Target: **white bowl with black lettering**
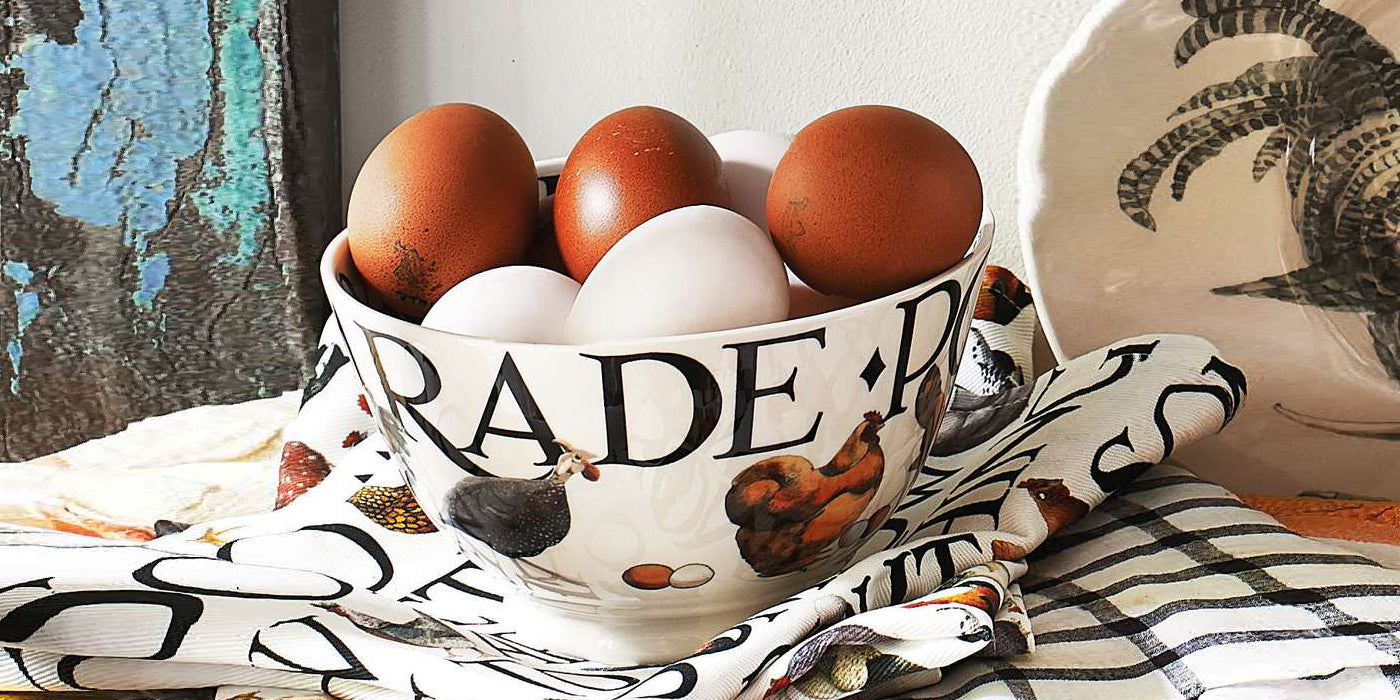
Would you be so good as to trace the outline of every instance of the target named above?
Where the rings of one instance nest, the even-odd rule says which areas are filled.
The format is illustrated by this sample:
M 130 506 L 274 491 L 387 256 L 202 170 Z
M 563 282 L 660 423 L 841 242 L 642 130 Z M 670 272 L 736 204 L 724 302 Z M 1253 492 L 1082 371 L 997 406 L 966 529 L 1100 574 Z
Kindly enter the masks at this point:
M 500 342 L 423 328 L 370 307 L 341 233 L 324 254 L 320 274 L 371 406 L 409 485 L 438 527 L 455 533 L 463 551 L 482 567 L 512 582 L 521 631 L 534 633 L 552 649 L 613 663 L 657 662 L 683 656 L 742 619 L 842 569 L 906 493 L 943 415 L 994 231 L 988 214 L 972 247 L 957 265 L 932 279 L 887 297 L 817 315 L 760 326 L 691 335 L 568 346 Z

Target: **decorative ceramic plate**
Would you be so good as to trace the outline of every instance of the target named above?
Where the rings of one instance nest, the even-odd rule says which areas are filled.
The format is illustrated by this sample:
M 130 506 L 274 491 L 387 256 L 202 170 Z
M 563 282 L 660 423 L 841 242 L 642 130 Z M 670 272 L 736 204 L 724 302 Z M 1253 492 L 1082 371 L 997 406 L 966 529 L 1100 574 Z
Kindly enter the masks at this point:
M 1075 356 L 1110 341 L 1148 331 L 1188 332 L 1208 338 L 1248 374 L 1250 392 L 1244 409 L 1227 431 L 1178 455 L 1192 469 L 1239 491 L 1286 494 L 1315 489 L 1400 499 L 1400 187 L 1400 4 L 1392 0 L 1109 0 L 1096 7 L 1044 77 L 1031 107 L 1021 152 L 1021 222 L 1030 275 L 1053 349 L 1059 357 Z

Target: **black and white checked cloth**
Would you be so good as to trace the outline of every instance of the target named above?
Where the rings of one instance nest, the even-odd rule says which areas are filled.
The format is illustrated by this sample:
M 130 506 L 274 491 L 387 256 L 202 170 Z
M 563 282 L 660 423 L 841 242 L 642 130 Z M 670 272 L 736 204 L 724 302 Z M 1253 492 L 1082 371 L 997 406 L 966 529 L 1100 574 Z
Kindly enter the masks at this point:
M 1265 514 L 1246 507 L 1229 492 L 1173 466 L 1158 466 L 1034 552 L 1021 589 L 1035 632 L 1035 653 L 1011 658 L 975 658 L 950 668 L 940 682 L 903 697 L 936 700 L 1002 698 L 1049 700 L 1193 698 L 1219 699 L 1400 698 L 1400 572 L 1384 568 L 1367 558 L 1291 532 Z

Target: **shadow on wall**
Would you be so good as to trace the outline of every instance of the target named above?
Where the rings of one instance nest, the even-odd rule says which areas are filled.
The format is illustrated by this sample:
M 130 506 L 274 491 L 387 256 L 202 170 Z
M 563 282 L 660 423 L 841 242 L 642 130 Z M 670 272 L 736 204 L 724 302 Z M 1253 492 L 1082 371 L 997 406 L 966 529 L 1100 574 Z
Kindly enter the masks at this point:
M 342 124 L 343 205 L 348 199 L 355 176 L 377 141 L 404 119 L 433 103 L 427 93 L 429 65 L 434 46 L 431 39 L 440 33 L 434 30 L 434 2 L 386 2 L 382 0 L 340 0 L 341 73 L 345 77 L 341 86 Z M 463 67 L 458 75 L 462 94 L 457 101 L 466 101 L 468 67 Z M 440 23 L 456 19 L 439 17 L 436 21 Z M 365 109 L 365 105 L 375 105 L 377 109 Z

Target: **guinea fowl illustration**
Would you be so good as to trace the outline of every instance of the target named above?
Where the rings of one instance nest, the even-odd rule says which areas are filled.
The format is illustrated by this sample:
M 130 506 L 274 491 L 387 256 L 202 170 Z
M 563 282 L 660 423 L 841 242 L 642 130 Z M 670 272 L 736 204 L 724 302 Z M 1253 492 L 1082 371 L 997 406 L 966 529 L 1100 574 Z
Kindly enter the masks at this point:
M 1034 302 L 1028 288 L 1008 269 L 988 264 L 973 309 L 973 320 L 1007 327 L 1020 318 L 1020 311 Z M 965 348 L 964 368 L 976 368 L 980 375 L 979 392 L 992 393 L 1008 390 L 1023 383 L 1025 378 L 1016 360 L 1005 350 L 994 348 L 978 324 L 972 324 Z
M 992 347 L 980 329 L 974 327 L 969 329 L 969 340 L 965 348 L 966 356 L 963 362 L 968 366 L 977 368 L 982 385 L 994 392 L 1007 390 L 1024 382 L 1024 375 L 1021 368 L 1009 353 Z
M 763 459 L 737 474 L 726 496 L 725 507 L 729 520 L 739 527 L 735 537 L 741 555 L 760 576 L 775 576 L 795 572 L 809 565 L 857 519 L 872 500 L 884 473 L 884 457 L 878 434 L 884 422 L 880 413 L 868 412 L 828 463 L 818 469 L 801 455 L 781 455 Z
M 1047 528 L 1047 537 L 1083 517 L 1091 509 L 1088 504 L 1072 495 L 1062 479 L 1029 478 L 1020 482 L 1017 486 L 1030 492 Z M 993 555 L 1002 560 L 1018 560 L 1026 558 L 1027 550 L 1023 545 L 1002 540 L 992 540 Z
M 426 534 L 436 532 L 436 528 L 426 515 L 408 485 L 398 486 L 365 486 L 356 491 L 347 501 L 373 522 L 389 530 L 406 534 Z
M 537 556 L 564 539 L 572 525 L 565 484 L 570 477 L 581 473 L 588 481 L 597 481 L 601 473 L 591 461 L 595 456 L 576 449 L 561 441 L 555 441 L 566 450 L 552 471 L 543 478 L 527 479 L 496 477 L 466 477 L 451 488 L 445 499 L 444 516 L 454 526 L 503 555 L 514 558 Z
M 1197 20 L 1181 35 L 1174 53 L 1179 68 L 1216 41 L 1251 34 L 1286 35 L 1305 41 L 1314 53 L 1257 63 L 1230 81 L 1207 86 L 1182 104 L 1172 116 L 1190 115 L 1122 169 L 1117 188 L 1120 209 L 1142 228 L 1157 230 L 1149 207 L 1156 187 L 1174 162 L 1171 197 L 1183 201 L 1191 174 L 1234 142 L 1267 129 L 1269 133 L 1255 156 L 1252 175 L 1256 183 L 1285 160 L 1284 179 L 1292 201 L 1291 216 L 1308 264 L 1286 273 L 1213 289 L 1213 293 L 1271 299 L 1333 311 L 1365 314 L 1375 353 L 1393 381 L 1400 382 L 1400 161 L 1400 65 L 1391 51 L 1357 22 L 1312 0 L 1183 0 L 1182 10 Z M 1338 421 L 1280 411 L 1284 416 L 1314 428 L 1361 437 L 1400 439 L 1400 422 Z
M 392 622 L 343 607 L 335 603 L 313 603 L 314 606 L 331 612 L 347 620 L 357 628 L 377 638 L 420 647 L 436 648 L 446 650 L 449 656 L 477 658 L 496 655 L 493 651 L 434 618 L 419 613 L 412 621 L 401 623 Z

